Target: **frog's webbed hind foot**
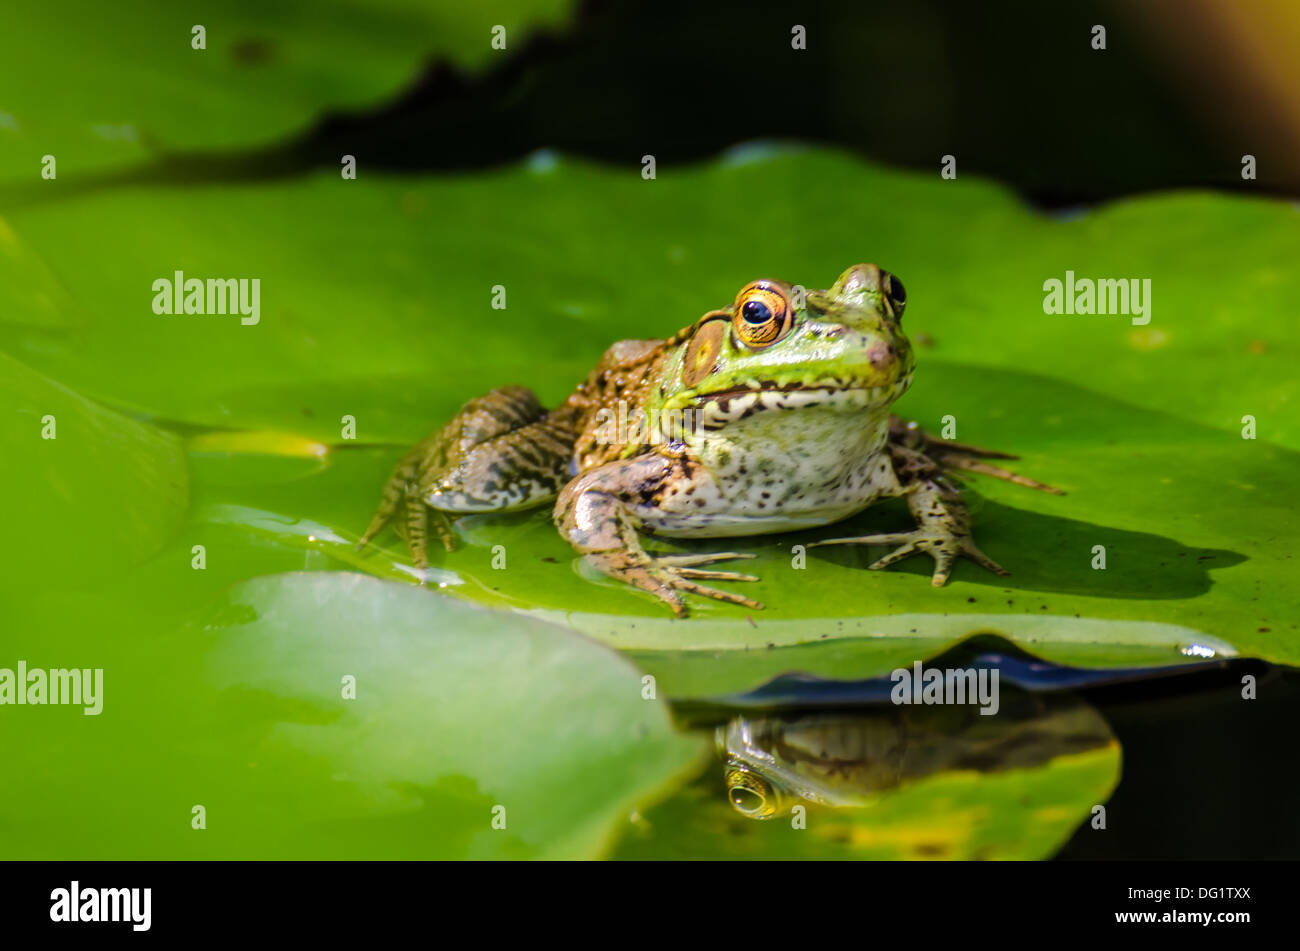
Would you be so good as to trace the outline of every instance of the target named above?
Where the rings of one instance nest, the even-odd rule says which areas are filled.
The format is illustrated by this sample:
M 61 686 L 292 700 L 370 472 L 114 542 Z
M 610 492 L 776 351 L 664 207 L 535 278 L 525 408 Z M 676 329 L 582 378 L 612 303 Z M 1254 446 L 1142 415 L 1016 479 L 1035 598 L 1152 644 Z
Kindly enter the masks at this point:
M 873 570 L 884 569 L 914 554 L 925 553 L 930 555 L 935 565 L 931 584 L 938 587 L 946 583 L 958 558 L 966 557 L 997 575 L 1005 576 L 1010 573 L 979 549 L 971 539 L 969 513 L 957 492 L 929 480 L 912 485 L 906 495 L 909 507 L 918 524 L 915 531 L 829 539 L 812 543 L 809 547 L 837 544 L 893 545 L 900 546 L 868 567 Z
M 428 439 L 407 453 L 393 470 L 382 491 L 380 505 L 356 546 L 357 550 L 364 549 L 369 543 L 395 516 L 399 508 L 403 509 L 403 524 L 409 524 L 411 520 L 409 499 L 421 461 L 427 449 Z
M 828 539 L 812 543 L 808 547 L 838 544 L 899 545 L 894 551 L 884 556 L 868 567 L 872 570 L 884 569 L 912 555 L 925 552 L 936 562 L 931 584 L 938 587 L 946 583 L 958 557 L 965 556 L 997 575 L 1006 576 L 1010 573 L 975 546 L 969 536 L 962 537 L 952 533 L 919 528 L 911 532 Z
M 838 544 L 894 545 L 899 546 L 869 566 L 872 570 L 884 569 L 912 555 L 925 552 L 934 560 L 933 586 L 945 585 L 958 559 L 966 557 L 994 574 L 1004 576 L 1010 573 L 979 549 L 971 538 L 969 513 L 954 482 L 957 470 L 980 473 L 1053 494 L 1064 494 L 1061 490 L 984 461 L 988 459 L 1015 459 L 1013 455 L 968 444 L 938 438 L 895 416 L 890 418 L 888 452 L 898 484 L 897 493 L 903 495 L 918 526 L 913 531 L 822 540 L 809 547 Z
M 753 582 L 759 580 L 756 576 L 739 572 L 701 569 L 693 566 L 733 559 L 754 558 L 752 554 L 730 552 L 706 554 L 653 556 L 638 547 L 634 550 L 628 549 L 604 552 L 590 552 L 585 555 L 589 563 L 604 573 L 653 594 L 666 603 L 677 617 L 686 617 L 688 611 L 681 596 L 683 592 L 760 610 L 764 607 L 761 603 L 747 597 L 700 584 L 697 580 L 712 580 L 738 582 Z
M 427 534 L 430 523 L 447 552 L 455 549 L 455 539 L 451 519 L 444 513 L 432 508 L 418 496 L 416 479 L 420 465 L 429 449 L 427 440 L 419 445 L 400 461 L 386 483 L 381 495 L 380 506 L 356 546 L 360 551 L 401 512 L 401 516 L 395 527 L 405 541 L 417 568 L 428 568 L 427 547 Z
M 704 567 L 725 560 L 754 558 L 752 554 L 733 552 L 653 555 L 644 550 L 637 530 L 641 524 L 632 506 L 661 492 L 669 482 L 680 486 L 692 478 L 706 478 L 697 466 L 680 458 L 651 452 L 622 461 L 608 463 L 587 472 L 570 482 L 560 493 L 552 518 L 561 535 L 585 558 L 586 562 L 605 574 L 656 596 L 680 618 L 688 615 L 683 592 L 759 610 L 764 606 L 756 600 L 699 583 L 703 581 L 753 582 L 759 579 L 753 575 Z
M 428 555 L 428 530 L 431 525 L 447 552 L 455 550 L 455 537 L 452 520 L 447 514 L 427 505 L 423 500 L 414 495 L 408 495 L 403 503 L 404 519 L 395 526 L 406 544 L 416 568 L 422 571 L 429 566 Z

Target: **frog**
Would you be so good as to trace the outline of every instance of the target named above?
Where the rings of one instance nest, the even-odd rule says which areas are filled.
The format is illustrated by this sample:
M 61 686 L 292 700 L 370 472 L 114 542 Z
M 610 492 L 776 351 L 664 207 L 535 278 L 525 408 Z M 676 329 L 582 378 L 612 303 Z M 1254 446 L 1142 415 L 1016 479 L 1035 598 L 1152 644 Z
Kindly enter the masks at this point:
M 449 552 L 456 547 L 455 519 L 472 514 L 514 512 L 551 504 L 553 526 L 590 567 L 659 599 L 680 619 L 689 616 L 688 595 L 762 611 L 762 602 L 712 583 L 755 583 L 757 576 L 718 564 L 756 557 L 745 551 L 671 553 L 650 551 L 641 539 L 735 538 L 824 528 L 843 521 L 886 499 L 904 499 L 915 524 L 914 530 L 819 539 L 807 547 L 841 545 L 890 546 L 869 568 L 880 571 L 917 554 L 933 559 L 932 585 L 943 587 L 961 558 L 999 576 L 1009 572 L 975 545 L 961 487 L 972 472 L 1060 495 L 1060 490 L 989 462 L 1016 456 L 934 436 L 891 411 L 912 383 L 916 357 L 901 324 L 908 297 L 901 279 L 871 262 L 844 269 L 829 288 L 817 291 L 768 277 L 744 284 L 728 306 L 713 309 L 666 338 L 616 341 L 562 403 L 548 410 L 532 390 L 518 384 L 500 387 L 469 401 L 445 424 L 401 457 L 382 490 L 379 507 L 356 545 L 361 550 L 392 521 L 418 570 L 427 570 L 430 531 Z
M 1114 746 L 1116 741 L 1101 714 L 1085 700 L 1071 693 L 1036 694 L 1014 688 L 1003 691 L 1004 705 L 997 716 L 985 717 L 975 705 L 896 706 L 859 707 L 830 712 L 790 712 L 759 717 L 737 716 L 715 729 L 714 747 L 721 761 L 727 798 L 736 812 L 759 821 L 790 813 L 792 805 L 805 804 L 834 808 L 857 808 L 877 804 L 901 788 L 944 773 L 994 773 L 1041 768 L 1058 757 Z

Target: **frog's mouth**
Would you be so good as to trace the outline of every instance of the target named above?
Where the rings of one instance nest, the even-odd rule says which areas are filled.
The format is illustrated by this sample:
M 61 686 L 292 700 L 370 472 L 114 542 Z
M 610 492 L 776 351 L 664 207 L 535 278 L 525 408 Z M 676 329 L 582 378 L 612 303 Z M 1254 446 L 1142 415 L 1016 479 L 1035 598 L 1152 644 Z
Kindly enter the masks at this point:
M 706 429 L 713 429 L 736 422 L 756 413 L 777 410 L 793 410 L 817 407 L 848 410 L 867 410 L 889 405 L 905 392 L 910 382 L 910 375 L 887 385 L 873 387 L 828 380 L 818 384 L 762 382 L 698 395 L 693 402 Z

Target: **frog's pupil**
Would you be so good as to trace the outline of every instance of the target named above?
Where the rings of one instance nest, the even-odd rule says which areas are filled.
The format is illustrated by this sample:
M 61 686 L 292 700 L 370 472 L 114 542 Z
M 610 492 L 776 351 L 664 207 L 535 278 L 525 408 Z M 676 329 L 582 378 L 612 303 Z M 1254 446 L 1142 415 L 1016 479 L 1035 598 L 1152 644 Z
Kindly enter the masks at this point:
M 771 320 L 772 315 L 770 309 L 763 303 L 759 301 L 749 301 L 742 307 L 742 316 L 747 322 L 755 324 L 763 324 Z
M 732 788 L 731 792 L 733 805 L 742 812 L 751 813 L 761 808 L 763 804 L 763 798 L 754 791 L 742 787 Z
M 903 283 L 895 277 L 891 276 L 890 287 L 891 295 L 895 301 L 901 304 L 906 302 L 906 292 Z

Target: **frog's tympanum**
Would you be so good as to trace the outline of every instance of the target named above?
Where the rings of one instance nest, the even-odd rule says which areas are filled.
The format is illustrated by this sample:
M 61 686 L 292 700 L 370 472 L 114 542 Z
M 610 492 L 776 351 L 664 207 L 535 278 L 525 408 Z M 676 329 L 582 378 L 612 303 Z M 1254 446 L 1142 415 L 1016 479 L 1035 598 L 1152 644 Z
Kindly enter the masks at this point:
M 703 585 L 701 581 L 755 581 L 754 576 L 704 567 L 723 560 L 752 557 L 738 552 L 657 556 L 643 548 L 641 534 L 683 538 L 742 536 L 813 528 L 838 522 L 885 498 L 904 497 L 917 524 L 914 531 L 831 539 L 813 543 L 898 546 L 870 566 L 883 569 L 915 553 L 927 553 L 934 561 L 933 585 L 944 585 L 960 555 L 997 574 L 1007 573 L 971 540 L 968 512 L 951 478 L 955 469 L 981 472 L 1047 491 L 1057 491 L 981 460 L 1011 456 L 936 438 L 890 415 L 890 406 L 909 388 L 915 367 L 912 349 L 900 325 L 907 298 L 901 280 L 871 263 L 846 270 L 829 290 L 805 292 L 779 280 L 758 280 L 743 287 L 730 307 L 712 311 L 666 340 L 621 341 L 610 347 L 592 372 L 557 409 L 546 410 L 532 391 L 516 385 L 497 389 L 466 404 L 448 424 L 411 450 L 398 464 L 383 491 L 381 505 L 359 543 L 362 547 L 394 517 L 418 568 L 427 567 L 426 539 L 430 523 L 448 551 L 453 545 L 452 516 L 513 511 L 555 500 L 553 521 L 564 538 L 598 570 L 658 596 L 680 617 L 686 614 L 683 592 L 755 608 L 763 606 L 746 596 Z

